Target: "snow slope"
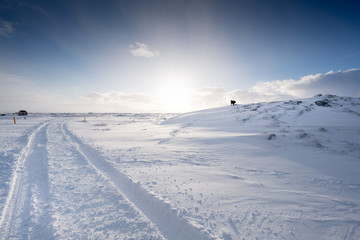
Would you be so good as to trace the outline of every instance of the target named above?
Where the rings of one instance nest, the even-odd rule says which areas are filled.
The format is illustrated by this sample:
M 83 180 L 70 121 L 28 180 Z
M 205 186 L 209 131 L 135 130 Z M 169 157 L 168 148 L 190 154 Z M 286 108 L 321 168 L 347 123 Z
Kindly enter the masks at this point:
M 360 239 L 360 99 L 327 95 L 307 99 L 279 102 L 229 106 L 199 111 L 175 116 L 170 114 L 94 114 L 86 116 L 86 123 L 82 115 L 45 115 L 31 116 L 13 125 L 10 117 L 0 117 L 0 129 L 1 159 L 0 239 L 219 239 Z

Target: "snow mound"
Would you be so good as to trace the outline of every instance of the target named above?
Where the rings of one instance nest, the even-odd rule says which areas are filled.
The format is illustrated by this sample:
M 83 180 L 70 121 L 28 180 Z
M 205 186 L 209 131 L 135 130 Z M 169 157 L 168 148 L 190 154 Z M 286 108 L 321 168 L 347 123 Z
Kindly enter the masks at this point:
M 360 113 L 360 98 L 346 97 L 341 97 L 329 94 L 324 95 L 320 94 L 311 98 L 283 101 L 248 104 L 231 106 L 209 109 L 183 114 L 164 121 L 162 124 L 179 124 L 183 126 L 214 127 L 213 128 L 225 127 L 230 124 L 232 128 L 239 124 L 231 120 L 234 115 L 239 122 L 251 125 L 270 127 L 278 127 L 282 125 L 292 125 L 295 123 L 309 125 L 324 125 L 328 126 L 335 125 L 351 125 L 358 124 Z

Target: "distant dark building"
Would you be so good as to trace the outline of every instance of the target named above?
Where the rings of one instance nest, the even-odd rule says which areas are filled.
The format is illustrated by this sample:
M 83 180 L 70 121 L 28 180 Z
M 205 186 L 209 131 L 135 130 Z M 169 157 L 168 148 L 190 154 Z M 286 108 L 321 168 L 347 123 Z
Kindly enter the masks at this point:
M 28 115 L 28 112 L 25 110 L 20 110 L 18 113 L 19 116 L 24 116 Z

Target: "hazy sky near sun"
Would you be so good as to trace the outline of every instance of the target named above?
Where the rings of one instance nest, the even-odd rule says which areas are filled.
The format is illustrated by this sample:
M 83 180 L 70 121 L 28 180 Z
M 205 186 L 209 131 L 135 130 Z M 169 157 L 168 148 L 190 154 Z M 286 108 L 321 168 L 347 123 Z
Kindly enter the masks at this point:
M 228 99 L 235 98 L 239 102 L 275 100 L 287 97 L 308 97 L 315 90 L 360 97 L 359 65 L 360 61 L 360 1 L 334 0 L 273 0 L 202 0 L 184 1 L 171 0 L 132 0 L 126 1 L 116 0 L 60 0 L 42 1 L 0 0 L 0 112 L 15 111 L 24 108 L 37 112 L 88 111 L 124 112 L 131 111 L 185 111 L 228 104 Z

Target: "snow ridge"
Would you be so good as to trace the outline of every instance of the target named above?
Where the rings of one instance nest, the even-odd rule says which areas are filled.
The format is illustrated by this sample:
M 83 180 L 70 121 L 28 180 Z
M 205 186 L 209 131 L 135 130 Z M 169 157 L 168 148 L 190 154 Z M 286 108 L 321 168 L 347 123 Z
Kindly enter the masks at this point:
M 77 137 L 71 133 L 64 122 L 62 125 L 63 132 L 79 151 L 94 167 L 97 170 L 107 178 L 139 209 L 145 214 L 147 218 L 155 224 L 161 232 L 165 238 L 177 240 L 186 239 L 209 239 L 207 237 L 183 218 L 177 215 L 177 211 L 170 208 L 170 205 L 158 199 L 150 194 L 140 187 L 140 184 L 135 183 L 124 174 L 118 171 L 97 152 L 89 146 L 85 144 Z

